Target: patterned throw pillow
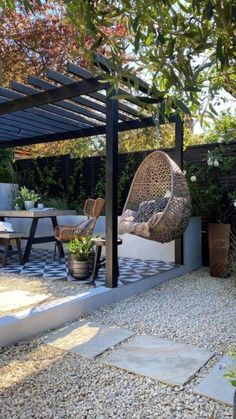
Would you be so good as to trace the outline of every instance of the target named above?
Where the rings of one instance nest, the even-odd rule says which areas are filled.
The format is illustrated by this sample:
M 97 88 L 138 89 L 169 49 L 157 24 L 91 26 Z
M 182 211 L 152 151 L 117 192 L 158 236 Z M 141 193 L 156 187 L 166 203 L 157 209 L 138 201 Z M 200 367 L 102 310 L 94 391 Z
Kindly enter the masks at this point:
M 157 198 L 156 200 L 148 201 L 141 202 L 138 209 L 137 214 L 134 218 L 133 222 L 146 222 L 156 213 L 164 211 L 165 208 L 168 202 L 169 198 L 163 197 L 165 198 Z
M 74 230 L 74 234 L 80 235 L 84 234 L 88 233 L 87 232 L 90 228 L 94 222 L 94 220 L 93 218 L 89 218 L 89 219 L 84 220 L 76 226 Z

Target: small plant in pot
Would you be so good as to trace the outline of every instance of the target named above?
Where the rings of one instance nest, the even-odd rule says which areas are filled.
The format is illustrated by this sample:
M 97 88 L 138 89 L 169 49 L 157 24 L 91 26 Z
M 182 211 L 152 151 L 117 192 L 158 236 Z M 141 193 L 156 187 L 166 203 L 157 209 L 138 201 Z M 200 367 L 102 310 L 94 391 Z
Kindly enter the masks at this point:
M 91 236 L 77 237 L 76 236 L 66 245 L 69 250 L 68 259 L 68 264 L 69 270 L 71 275 L 76 278 L 81 280 L 86 279 L 91 275 L 91 269 L 93 257 L 93 248 L 91 242 Z
M 34 207 L 35 203 L 39 201 L 40 200 L 40 196 L 33 190 L 29 190 L 26 186 L 20 188 L 17 195 L 14 203 L 16 209 L 24 209 L 29 210 Z
M 234 365 L 232 365 L 231 369 L 225 375 L 225 376 L 229 381 L 234 388 L 235 388 L 234 392 L 233 407 L 233 419 L 236 419 L 236 366 Z M 229 355 L 236 360 L 236 348 L 231 351 L 230 351 Z

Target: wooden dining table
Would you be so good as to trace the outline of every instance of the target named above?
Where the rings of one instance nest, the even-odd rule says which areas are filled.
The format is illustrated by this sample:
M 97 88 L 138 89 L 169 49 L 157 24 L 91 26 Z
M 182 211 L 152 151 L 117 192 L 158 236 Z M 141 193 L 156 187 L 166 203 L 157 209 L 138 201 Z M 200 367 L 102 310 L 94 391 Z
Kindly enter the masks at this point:
M 29 235 L 25 237 L 21 236 L 22 239 L 27 241 L 23 257 L 23 262 L 26 263 L 29 259 L 32 247 L 33 243 L 34 244 L 46 243 L 55 241 L 55 236 L 47 236 L 35 237 L 37 227 L 40 219 L 50 219 L 54 230 L 58 224 L 57 217 L 62 216 L 69 216 L 77 214 L 75 210 L 61 210 L 51 209 L 45 210 L 47 209 L 40 210 L 34 209 L 36 210 L 25 211 L 27 210 L 0 210 L 0 221 L 4 221 L 7 219 L 15 218 L 18 219 L 32 219 L 30 227 Z

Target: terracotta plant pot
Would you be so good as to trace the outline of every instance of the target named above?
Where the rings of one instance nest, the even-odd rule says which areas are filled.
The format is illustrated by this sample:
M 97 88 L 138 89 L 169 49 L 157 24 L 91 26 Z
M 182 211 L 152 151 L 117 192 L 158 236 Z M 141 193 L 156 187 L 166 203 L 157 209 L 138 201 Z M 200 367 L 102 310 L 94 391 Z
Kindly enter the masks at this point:
M 230 224 L 216 223 L 209 223 L 208 226 L 209 255 L 209 260 L 210 274 L 215 277 L 224 278 L 227 274 L 227 267 L 229 254 L 230 240 L 230 231 L 231 227 Z

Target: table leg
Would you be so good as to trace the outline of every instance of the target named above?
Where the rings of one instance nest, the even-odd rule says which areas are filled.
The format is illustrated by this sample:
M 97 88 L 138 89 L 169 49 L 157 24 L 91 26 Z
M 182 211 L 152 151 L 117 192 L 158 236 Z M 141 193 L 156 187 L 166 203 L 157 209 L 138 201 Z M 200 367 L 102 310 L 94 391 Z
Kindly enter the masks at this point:
M 92 277 L 94 281 L 98 275 L 99 266 L 100 262 L 101 253 L 102 247 L 100 246 L 96 246 L 95 251 L 94 265 L 93 270 Z
M 119 269 L 119 262 L 117 257 L 117 267 L 116 265 L 117 272 L 117 276 L 121 275 L 120 274 Z
M 7 239 L 4 252 L 3 256 L 3 260 L 2 264 L 3 268 L 6 264 L 9 250 L 10 244 L 10 239 Z
M 21 241 L 18 237 L 16 240 L 16 244 L 18 252 L 19 259 L 21 266 L 23 263 L 23 259 L 21 245 Z
M 0 218 L 0 222 L 1 221 L 5 222 L 5 217 L 1 216 Z M 8 250 L 12 250 L 12 246 L 9 242 Z
M 30 229 L 30 233 L 27 242 L 26 248 L 24 254 L 23 261 L 24 263 L 28 262 L 32 246 L 34 239 L 37 226 L 38 222 L 38 218 L 33 218 L 32 221 L 31 227 Z
M 53 216 L 55 217 L 51 217 L 51 221 L 55 232 L 55 228 L 58 226 L 57 217 Z M 59 253 L 60 251 L 59 255 L 59 259 L 60 261 L 60 257 L 64 257 L 64 252 L 63 245 L 61 242 L 61 246 L 58 249 Z

